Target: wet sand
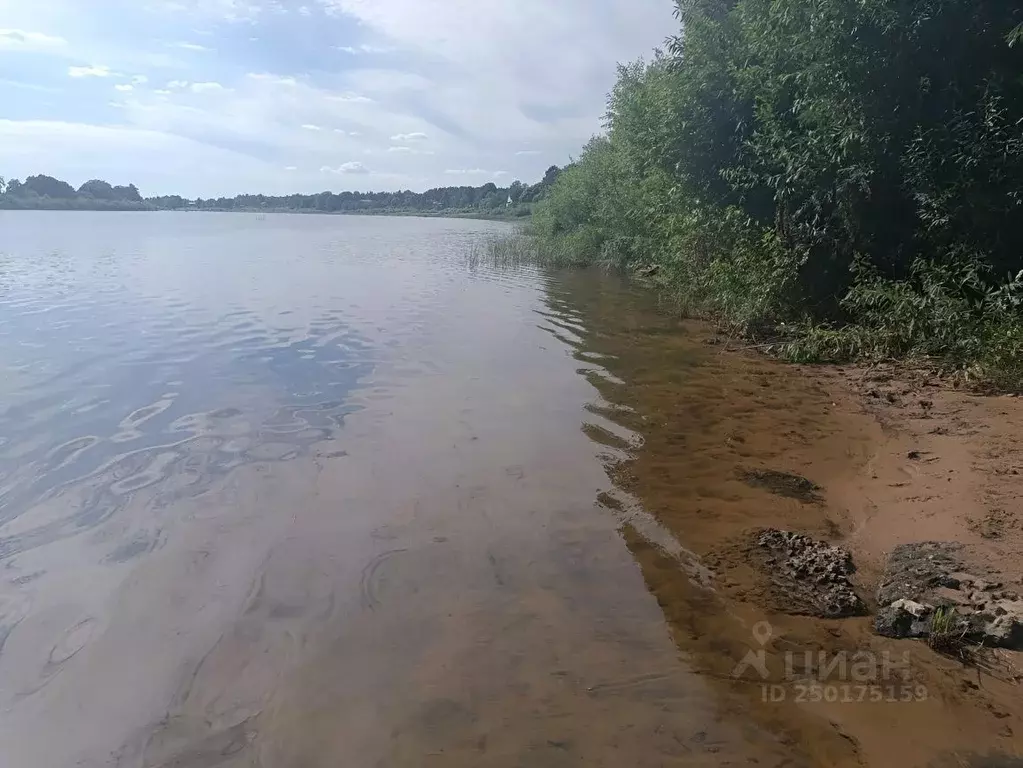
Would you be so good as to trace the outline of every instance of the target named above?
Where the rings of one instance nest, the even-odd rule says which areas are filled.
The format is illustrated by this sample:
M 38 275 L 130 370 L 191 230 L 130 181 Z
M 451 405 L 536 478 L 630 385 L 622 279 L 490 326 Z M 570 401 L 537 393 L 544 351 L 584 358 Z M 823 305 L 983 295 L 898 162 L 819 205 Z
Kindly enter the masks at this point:
M 637 498 L 645 509 L 714 571 L 703 589 L 645 536 L 625 528 L 630 547 L 672 627 L 677 646 L 718 692 L 732 718 L 752 720 L 787 744 L 792 765 L 849 766 L 1022 766 L 1023 705 L 1019 698 L 1020 653 L 998 651 L 996 669 L 982 671 L 936 653 L 919 641 L 893 641 L 873 635 L 870 617 L 830 620 L 787 615 L 768 574 L 753 565 L 750 535 L 765 526 L 799 531 L 850 549 L 859 568 L 855 583 L 871 607 L 886 553 L 899 543 L 928 540 L 965 542 L 972 560 L 1009 584 L 1018 583 L 1023 534 L 1013 510 L 1023 492 L 1016 435 L 1023 429 L 1023 409 L 1018 398 L 989 397 L 953 390 L 933 377 L 870 369 L 789 366 L 747 350 L 698 324 L 682 323 L 637 301 L 625 327 L 587 340 L 628 385 L 597 384 L 607 400 L 633 410 L 617 419 L 641 432 L 646 440 L 632 458 L 609 465 L 618 488 Z M 750 468 L 797 473 L 821 486 L 822 503 L 807 503 L 750 487 L 741 477 Z M 893 660 L 894 675 L 852 680 L 820 673 L 819 652 L 830 659 L 862 653 Z M 771 635 L 764 645 L 769 673 L 765 680 L 754 670 L 735 678 L 736 665 L 749 649 L 759 650 L 757 623 L 769 621 Z M 574 278 L 591 290 L 588 313 L 615 316 L 627 294 L 614 294 L 584 276 Z M 813 701 L 807 691 L 819 682 L 836 692 L 837 701 Z M 764 683 L 774 686 L 780 701 L 764 701 Z M 628 509 L 628 503 L 611 497 L 607 506 Z M 801 667 L 809 650 L 816 664 Z M 795 674 L 785 665 L 795 659 Z

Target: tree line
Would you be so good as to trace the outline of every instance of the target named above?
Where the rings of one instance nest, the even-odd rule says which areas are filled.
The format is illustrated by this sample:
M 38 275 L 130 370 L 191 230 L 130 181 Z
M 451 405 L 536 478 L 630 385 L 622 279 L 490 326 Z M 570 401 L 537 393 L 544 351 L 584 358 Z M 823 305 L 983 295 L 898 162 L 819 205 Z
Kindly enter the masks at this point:
M 7 181 L 0 176 L 0 208 L 25 208 L 42 207 L 58 209 L 90 208 L 101 209 L 143 209 L 147 207 L 136 185 L 114 186 L 105 181 L 96 179 L 85 182 L 77 190 L 65 181 L 44 175 L 28 176 L 23 182 L 16 179 Z
M 1023 349 L 1023 26 L 1023 4 L 996 0 L 676 0 L 678 27 L 651 59 L 622 66 L 608 101 L 604 133 L 592 139 L 534 212 L 533 232 L 546 255 L 564 261 L 652 267 L 684 311 L 710 314 L 747 333 L 783 341 L 779 349 L 799 360 L 910 356 L 936 357 L 960 370 L 1019 382 Z
M 143 198 L 135 185 L 114 186 L 103 180 L 86 181 L 77 190 L 65 181 L 44 175 L 31 176 L 23 181 L 13 179 L 5 183 L 0 177 L 0 208 L 28 209 L 33 208 L 58 209 L 271 211 L 289 211 L 319 213 L 359 213 L 484 214 L 523 218 L 530 214 L 534 203 L 544 197 L 560 173 L 560 167 L 551 166 L 541 181 L 531 185 L 516 181 L 503 188 L 491 182 L 478 186 L 437 187 L 420 193 L 407 190 L 393 192 L 327 191 L 309 195 L 295 194 L 284 196 L 245 194 L 229 197 L 189 199 L 176 195 Z

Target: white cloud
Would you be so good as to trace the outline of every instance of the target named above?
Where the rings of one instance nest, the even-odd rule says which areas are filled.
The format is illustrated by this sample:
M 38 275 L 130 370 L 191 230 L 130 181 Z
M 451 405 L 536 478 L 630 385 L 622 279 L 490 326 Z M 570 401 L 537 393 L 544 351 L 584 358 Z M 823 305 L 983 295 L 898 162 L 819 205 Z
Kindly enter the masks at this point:
M 497 162 L 526 146 L 562 163 L 600 129 L 607 91 L 614 84 L 617 63 L 646 55 L 678 29 L 669 0 L 337 0 L 317 0 L 325 11 L 347 21 L 358 21 L 361 33 L 400 52 L 405 81 L 389 93 L 418 107 L 436 129 L 428 131 L 438 141 L 440 131 L 471 142 L 486 153 L 472 163 Z M 384 101 L 377 88 L 395 88 L 395 72 L 356 70 L 349 79 L 354 90 Z M 533 174 L 537 171 L 523 162 L 520 169 Z M 418 94 L 412 87 L 418 73 Z M 429 91 L 428 102 L 419 94 Z
M 185 50 L 200 52 L 208 52 L 212 49 L 208 47 L 200 44 L 188 42 L 177 42 L 170 44 L 173 47 Z
M 133 85 L 129 84 L 118 84 L 113 87 L 117 90 L 123 92 L 130 92 L 134 89 Z
M 96 77 L 108 77 L 114 74 L 109 67 L 102 65 L 93 65 L 89 66 L 71 66 L 68 70 L 68 75 L 73 78 Z
M 401 145 L 399 146 L 392 146 L 387 149 L 388 153 L 418 155 L 428 156 L 436 154 L 431 150 L 422 150 L 407 146 Z
M 285 169 L 287 171 L 294 171 L 298 170 L 297 166 L 286 166 Z
M 348 92 L 328 96 L 329 100 L 347 103 L 369 103 L 374 100 L 364 95 Z
M 0 50 L 44 50 L 62 47 L 67 45 L 67 41 L 62 37 L 31 31 L 16 29 L 0 29 Z
M 233 189 L 271 189 L 279 180 L 279 170 L 242 155 L 162 132 L 126 127 L 102 126 L 70 122 L 39 120 L 16 121 L 0 119 L 0 164 L 10 176 L 22 178 L 40 172 L 53 174 L 77 186 L 91 178 L 103 177 L 118 183 L 136 183 L 144 194 L 179 192 L 190 196 L 226 193 Z M 174 163 L 154 163 L 157 157 L 174 157 Z
M 482 183 L 503 169 L 526 182 L 538 179 L 547 165 L 566 162 L 600 126 L 606 93 L 615 78 L 615 64 L 645 54 L 678 28 L 671 16 L 671 0 L 247 0 L 0 0 L 0 50 L 32 46 L 51 55 L 27 57 L 7 76 L 25 84 L 8 90 L 10 114 L 40 117 L 58 115 L 70 124 L 102 119 L 132 131 L 181 138 L 180 147 L 208 159 L 224 148 L 235 148 L 255 175 L 204 174 L 182 179 L 197 194 L 247 191 L 246 179 L 284 191 L 317 191 L 329 177 L 335 187 L 365 185 L 365 178 L 338 164 L 358 157 L 371 166 L 374 183 L 419 189 L 451 183 Z M 28 89 L 55 87 L 46 75 L 54 64 L 73 65 L 75 78 L 107 77 L 108 91 L 117 83 L 135 87 L 115 93 L 121 103 L 118 113 L 95 117 L 94 107 L 106 108 L 89 89 L 64 84 L 62 97 L 46 104 Z M 138 169 L 138 179 L 173 178 L 179 171 L 156 155 Z M 178 40 L 217 49 L 215 54 L 194 53 L 173 43 Z M 40 165 L 60 176 L 61 167 L 56 159 Z M 43 38 L 8 32 L 37 29 Z M 300 6 L 313 12 L 309 19 L 301 18 Z M 299 170 L 289 174 L 280 171 L 291 163 Z M 321 165 L 339 175 L 320 175 Z M 323 126 L 321 131 L 298 128 L 302 125 Z M 273 18 L 287 9 L 291 19 Z M 385 59 L 371 54 L 394 52 Z M 203 189 L 200 179 L 216 188 Z
M 303 124 L 301 127 L 306 130 L 313 131 L 322 131 L 322 128 L 320 126 L 313 124 Z
M 333 168 L 326 166 L 321 167 L 321 172 L 324 172 L 344 175 L 349 174 L 366 174 L 370 173 L 369 169 L 363 164 L 357 161 L 343 163 L 339 167 Z
M 284 6 L 276 0 L 150 0 L 149 7 L 154 10 L 175 15 L 185 15 L 191 19 L 234 22 L 255 22 L 268 13 L 284 13 Z
M 253 80 L 270 83 L 275 85 L 294 86 L 299 82 L 293 77 L 282 76 L 266 73 L 250 73 L 246 76 Z
M 391 137 L 391 140 L 397 142 L 408 142 L 424 140 L 428 138 L 427 134 L 423 132 L 412 132 L 410 133 L 398 134 Z
M 148 77 L 144 75 L 136 75 L 131 78 L 132 84 L 137 85 L 143 85 L 148 83 Z
M 471 169 L 448 169 L 443 172 L 447 175 L 458 176 L 471 176 L 499 178 L 509 175 L 509 172 L 503 170 L 493 171 L 477 168 Z
M 385 46 L 366 44 L 362 44 L 357 46 L 344 45 L 335 47 L 339 51 L 353 55 L 364 54 L 382 54 L 391 52 L 395 49 L 389 46 Z

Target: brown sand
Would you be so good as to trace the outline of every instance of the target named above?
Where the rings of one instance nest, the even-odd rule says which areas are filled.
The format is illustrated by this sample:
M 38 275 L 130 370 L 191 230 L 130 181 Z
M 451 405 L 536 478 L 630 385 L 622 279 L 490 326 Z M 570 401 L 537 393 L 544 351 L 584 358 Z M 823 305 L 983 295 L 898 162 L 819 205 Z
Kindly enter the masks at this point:
M 790 366 L 735 347 L 703 327 L 675 322 L 664 313 L 632 306 L 632 326 L 589 338 L 586 345 L 605 353 L 609 372 L 628 378 L 628 387 L 595 380 L 607 400 L 633 410 L 615 419 L 644 435 L 644 448 L 610 470 L 619 488 L 638 497 L 647 510 L 716 572 L 708 590 L 694 584 L 675 559 L 627 528 L 629 544 L 674 631 L 677 646 L 721 692 L 726 717 L 750 717 L 788 745 L 794 765 L 847 766 L 1012 766 L 1023 748 L 1023 698 L 1015 681 L 1016 653 L 998 653 L 990 669 L 980 670 L 934 652 L 920 641 L 893 641 L 873 635 L 870 617 L 829 621 L 783 614 L 764 574 L 749 565 L 750 531 L 769 526 L 804 532 L 848 548 L 858 566 L 858 588 L 871 605 L 887 550 L 902 542 L 946 539 L 966 543 L 970 564 L 1008 584 L 1018 582 L 1023 529 L 1014 510 L 1023 489 L 1023 465 L 1014 438 L 1023 428 L 1023 404 L 1015 398 L 981 396 L 940 386 L 936 380 L 875 370 Z M 867 653 L 877 660 L 887 652 L 896 663 L 909 653 L 909 667 L 867 679 L 827 678 L 840 701 L 812 701 L 812 670 L 793 683 L 785 659 L 803 659 L 805 651 Z M 744 469 L 769 469 L 801 474 L 822 486 L 823 504 L 806 503 L 749 487 L 739 479 Z M 750 649 L 758 648 L 752 627 L 769 620 L 773 635 L 766 645 L 770 681 L 785 689 L 785 701 L 765 703 L 763 681 L 756 675 L 734 679 L 735 664 Z M 601 328 L 600 315 L 617 313 L 617 297 L 591 286 L 590 325 Z

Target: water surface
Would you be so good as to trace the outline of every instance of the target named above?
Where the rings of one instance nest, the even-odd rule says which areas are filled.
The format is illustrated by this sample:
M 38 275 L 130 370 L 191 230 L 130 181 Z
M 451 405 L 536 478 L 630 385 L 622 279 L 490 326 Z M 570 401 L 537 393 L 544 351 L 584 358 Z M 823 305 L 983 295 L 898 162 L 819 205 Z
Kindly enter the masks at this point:
M 608 375 L 582 341 L 589 330 L 565 286 L 534 270 L 467 269 L 464 254 L 472 242 L 502 232 L 506 225 L 458 220 L 231 214 L 4 212 L 0 214 L 0 616 L 0 764 L 14 768 L 120 766 L 604 766 L 719 765 L 754 754 L 771 763 L 766 737 L 720 717 L 713 697 L 685 663 L 621 533 L 621 519 L 595 501 L 610 485 L 604 465 L 639 439 L 607 418 L 593 376 Z

